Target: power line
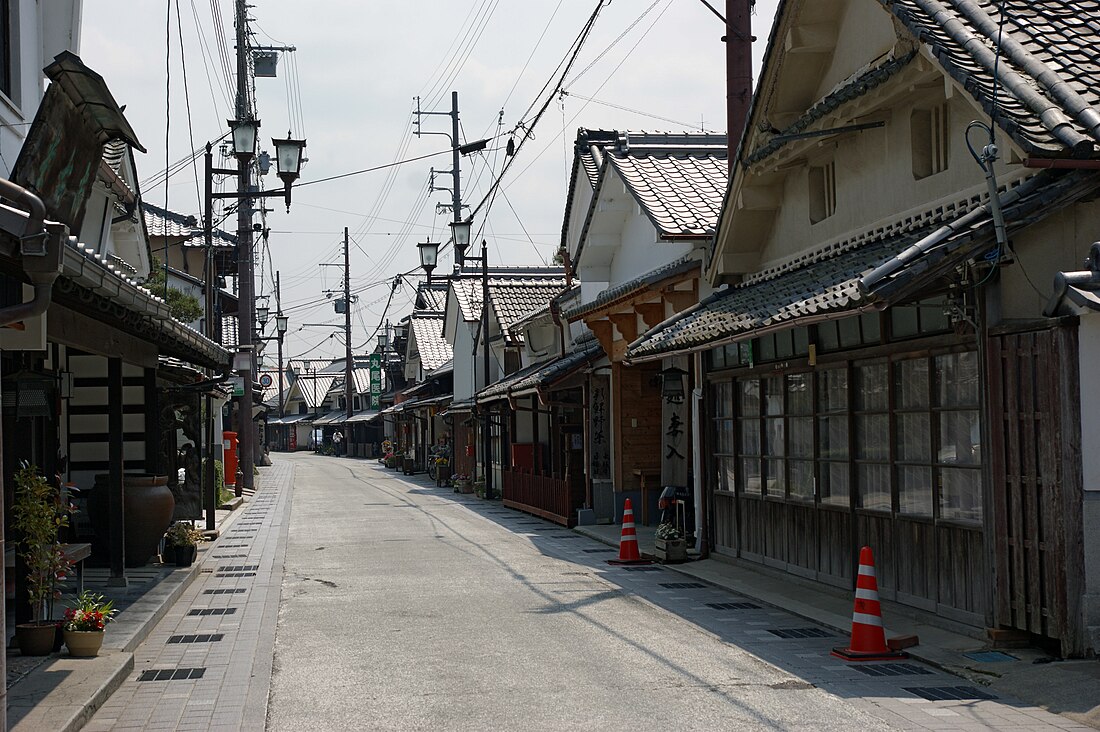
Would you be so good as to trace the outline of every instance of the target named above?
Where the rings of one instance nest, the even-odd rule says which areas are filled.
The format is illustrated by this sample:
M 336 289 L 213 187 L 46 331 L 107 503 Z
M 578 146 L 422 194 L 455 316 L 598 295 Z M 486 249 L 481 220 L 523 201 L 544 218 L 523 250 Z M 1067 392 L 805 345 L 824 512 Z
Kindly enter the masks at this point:
M 309 181 L 302 183 L 297 183 L 292 187 L 299 188 L 318 183 L 331 181 L 394 167 L 408 163 L 426 159 L 446 154 L 451 154 L 452 150 L 448 149 L 419 156 L 372 167 Z

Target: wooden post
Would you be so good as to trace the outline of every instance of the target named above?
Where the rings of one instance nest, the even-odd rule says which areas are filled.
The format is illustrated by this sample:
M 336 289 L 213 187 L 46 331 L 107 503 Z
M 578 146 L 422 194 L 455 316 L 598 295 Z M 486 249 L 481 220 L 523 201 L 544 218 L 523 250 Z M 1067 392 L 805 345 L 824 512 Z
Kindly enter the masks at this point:
M 126 586 L 125 567 L 125 529 L 124 524 L 123 449 L 124 441 L 122 360 L 117 357 L 107 358 L 108 371 L 108 434 L 109 475 L 107 489 L 108 524 L 109 532 L 108 543 L 110 559 L 110 574 L 107 581 L 107 586 Z

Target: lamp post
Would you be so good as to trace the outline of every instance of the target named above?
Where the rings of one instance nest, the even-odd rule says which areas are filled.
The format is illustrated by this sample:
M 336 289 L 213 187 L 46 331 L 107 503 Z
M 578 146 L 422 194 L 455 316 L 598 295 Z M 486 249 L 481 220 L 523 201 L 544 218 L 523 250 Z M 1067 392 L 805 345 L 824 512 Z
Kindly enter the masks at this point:
M 251 490 L 254 485 L 253 469 L 255 461 L 256 430 L 252 420 L 253 398 L 252 392 L 255 368 L 253 341 L 255 306 L 253 290 L 252 199 L 283 195 L 289 212 L 292 185 L 299 176 L 305 140 L 290 139 L 274 139 L 279 178 L 284 182 L 284 191 L 251 191 L 251 164 L 255 156 L 259 120 L 244 118 L 229 121 L 234 155 L 238 161 L 236 170 L 213 167 L 212 146 L 207 143 L 205 157 L 206 187 L 205 214 L 205 240 L 209 253 L 212 247 L 213 203 L 215 199 L 238 199 L 238 295 L 243 310 L 239 310 L 239 348 L 249 358 L 246 367 L 241 369 L 244 385 L 240 406 L 240 431 L 239 452 L 242 481 L 237 490 Z M 213 175 L 238 176 L 237 192 L 213 193 Z M 208 291 L 212 289 L 212 278 L 207 283 Z
M 483 238 L 480 257 L 467 256 L 465 252 L 469 249 L 472 221 L 468 218 L 450 223 L 452 231 L 456 263 L 460 269 L 467 259 L 481 262 L 482 294 L 482 315 L 481 319 L 483 370 L 484 387 L 488 386 L 490 382 L 489 309 L 488 265 L 487 260 L 487 243 Z M 490 499 L 493 495 L 492 486 L 491 457 L 491 433 L 489 411 L 482 409 L 481 422 L 482 458 L 485 475 L 485 496 Z
M 437 265 L 439 243 L 426 240 L 417 244 L 419 252 L 421 266 L 425 271 L 427 278 L 427 283 L 430 287 L 432 279 L 432 272 Z

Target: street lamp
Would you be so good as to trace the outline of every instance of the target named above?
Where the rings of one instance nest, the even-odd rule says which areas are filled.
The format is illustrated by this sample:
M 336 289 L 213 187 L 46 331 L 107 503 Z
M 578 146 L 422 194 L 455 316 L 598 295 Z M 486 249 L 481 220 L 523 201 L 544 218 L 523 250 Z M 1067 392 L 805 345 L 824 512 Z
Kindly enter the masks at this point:
M 256 310 L 253 281 L 252 200 L 283 195 L 289 212 L 292 185 L 299 176 L 305 140 L 288 139 L 274 141 L 279 174 L 285 190 L 255 191 L 251 184 L 251 164 L 256 155 L 256 143 L 260 124 L 257 119 L 228 120 L 231 132 L 233 153 L 237 161 L 236 169 L 214 168 L 211 143 L 206 144 L 205 163 L 205 203 L 204 240 L 207 251 L 207 321 L 212 324 L 214 271 L 213 262 L 213 201 L 218 198 L 239 200 L 237 233 L 238 291 L 240 308 L 239 344 L 250 351 L 255 334 Z M 251 491 L 254 485 L 253 468 L 256 459 L 257 435 L 252 416 L 254 366 L 244 371 L 244 393 L 241 400 L 240 464 L 244 483 L 238 483 L 238 488 Z M 237 176 L 237 191 L 214 193 L 213 181 L 216 176 Z M 208 528 L 212 529 L 216 499 L 212 481 L 208 481 Z M 212 455 L 213 443 L 212 428 L 208 441 Z
M 449 224 L 452 230 L 454 245 L 456 264 L 460 267 L 465 259 L 465 253 L 469 247 L 471 234 L 472 222 L 469 218 L 461 221 L 455 221 Z
M 270 310 L 266 300 L 261 304 L 257 299 L 257 304 L 255 308 L 256 318 L 260 331 L 265 327 L 269 317 Z
M 424 270 L 427 276 L 427 284 L 431 284 L 432 271 L 436 268 L 437 262 L 439 243 L 427 240 L 417 244 L 419 252 L 421 266 Z

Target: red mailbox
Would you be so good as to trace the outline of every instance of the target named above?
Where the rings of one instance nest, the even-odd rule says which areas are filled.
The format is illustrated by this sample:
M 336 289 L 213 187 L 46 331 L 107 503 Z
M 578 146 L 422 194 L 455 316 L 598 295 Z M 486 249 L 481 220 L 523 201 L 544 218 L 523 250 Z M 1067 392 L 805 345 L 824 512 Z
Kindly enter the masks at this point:
M 224 457 L 223 462 L 224 482 L 226 489 L 235 489 L 236 483 L 236 474 L 238 466 L 238 436 L 236 432 L 226 431 L 223 434 L 223 443 Z

